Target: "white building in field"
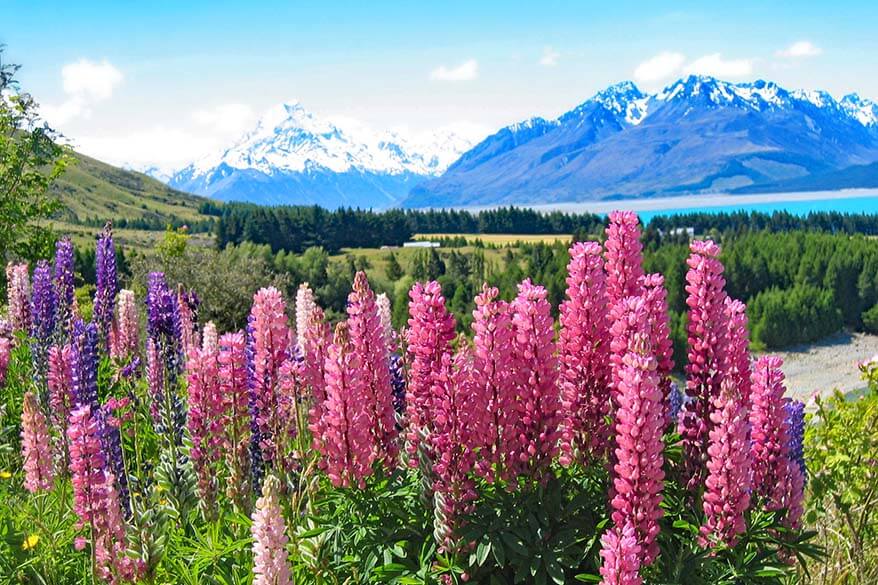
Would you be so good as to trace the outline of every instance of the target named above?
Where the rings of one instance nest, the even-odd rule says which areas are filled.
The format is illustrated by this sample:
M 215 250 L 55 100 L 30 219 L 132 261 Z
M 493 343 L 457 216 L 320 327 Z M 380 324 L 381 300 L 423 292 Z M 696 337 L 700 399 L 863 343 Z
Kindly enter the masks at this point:
M 412 241 L 403 243 L 403 248 L 437 248 L 441 247 L 440 242 L 428 241 Z

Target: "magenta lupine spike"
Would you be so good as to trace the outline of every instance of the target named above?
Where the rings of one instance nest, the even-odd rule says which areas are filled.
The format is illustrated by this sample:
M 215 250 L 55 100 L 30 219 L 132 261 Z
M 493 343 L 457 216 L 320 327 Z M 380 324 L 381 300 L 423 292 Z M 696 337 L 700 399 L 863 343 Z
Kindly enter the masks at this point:
M 295 322 L 298 346 L 304 353 L 306 342 L 306 331 L 310 325 L 314 311 L 317 307 L 313 292 L 308 283 L 304 281 L 297 290 L 295 306 Z
M 32 493 L 47 490 L 51 490 L 54 484 L 54 476 L 52 462 L 52 449 L 46 417 L 43 413 L 33 392 L 29 391 L 24 394 L 21 419 L 21 443 L 23 466 L 25 473 L 24 487 Z
M 785 507 L 788 493 L 790 460 L 788 446 L 789 440 L 783 396 L 785 391 L 781 357 L 773 356 L 762 356 L 754 364 L 752 377 L 750 421 L 751 425 L 751 450 L 753 470 L 753 490 L 755 495 L 765 499 L 767 510 L 779 510 Z
M 10 262 L 6 269 L 8 318 L 13 332 L 22 331 L 29 333 L 31 326 L 30 306 L 31 300 L 31 286 L 27 263 L 14 264 Z
M 48 355 L 48 366 L 47 383 L 49 394 L 49 402 L 52 424 L 62 434 L 61 444 L 66 433 L 67 423 L 73 403 L 72 356 L 72 349 L 70 345 L 64 345 L 63 347 L 51 346 Z
M 314 437 L 316 447 L 323 456 L 321 467 L 325 469 L 330 480 L 336 487 L 365 486 L 365 478 L 371 474 L 375 453 L 370 440 L 368 418 L 365 406 L 367 391 L 363 368 L 358 356 L 351 344 L 346 323 L 339 323 L 336 328 L 333 341 L 329 348 L 326 365 L 326 389 L 327 395 L 320 427 L 321 434 Z
M 303 367 L 302 375 L 305 383 L 311 390 L 311 408 L 309 412 L 309 427 L 314 427 L 311 432 L 319 434 L 319 430 L 314 431 L 319 426 L 326 398 L 325 377 L 325 368 L 328 349 L 331 342 L 331 330 L 329 325 L 325 320 L 323 310 L 316 306 L 311 315 L 311 319 L 306 328 L 304 336 Z
M 707 471 L 703 501 L 705 523 L 701 528 L 701 544 L 706 547 L 720 541 L 731 547 L 737 543 L 739 535 L 746 530 L 745 514 L 750 504 L 751 475 L 748 413 L 745 395 L 730 376 L 723 383 L 720 394 L 713 399 L 713 407 L 710 415 L 712 426 L 709 432 Z
M 672 381 L 670 375 L 674 368 L 673 353 L 673 345 L 670 335 L 670 326 L 668 313 L 667 292 L 664 285 L 664 277 L 660 274 L 655 273 L 646 275 L 642 278 L 643 294 L 650 320 L 651 343 L 657 362 L 657 368 L 665 404 L 667 405 Z
M 188 387 L 188 407 L 187 426 L 192 443 L 189 453 L 197 478 L 197 488 L 204 510 L 212 511 L 216 499 L 217 483 L 216 479 L 223 440 L 223 432 L 225 409 L 220 384 L 218 354 L 214 351 L 203 351 L 193 347 L 189 352 L 186 368 Z
M 434 426 L 429 439 L 435 458 L 433 462 L 435 509 L 434 533 L 440 549 L 453 552 L 460 544 L 456 536 L 456 531 L 460 526 L 460 516 L 472 511 L 477 496 L 474 479 L 471 474 L 475 467 L 477 451 L 484 441 L 485 430 L 488 425 L 487 395 L 474 385 L 474 372 L 473 353 L 465 341 L 461 339 L 461 347 L 453 359 L 444 354 L 440 370 L 434 378 L 433 416 Z
M 291 568 L 288 560 L 286 528 L 279 499 L 280 483 L 276 476 L 270 475 L 265 479 L 262 491 L 262 496 L 258 499 L 253 513 L 251 530 L 253 538 L 253 570 L 254 576 L 253 585 L 292 585 Z
M 202 351 L 207 352 L 218 352 L 219 348 L 219 338 L 217 328 L 213 321 L 209 321 L 204 326 L 202 332 Z
M 7 337 L 0 337 L 0 386 L 5 384 L 12 348 L 12 341 Z
M 626 523 L 623 529 L 617 526 L 607 530 L 601 538 L 602 548 L 600 552 L 601 562 L 600 573 L 602 577 L 601 585 L 642 585 L 642 580 L 639 575 L 641 563 L 641 547 L 637 541 L 635 530 L 631 523 Z
M 98 534 L 98 538 L 96 542 L 95 559 L 100 576 L 108 583 L 113 584 L 133 583 L 138 581 L 145 568 L 143 561 L 129 556 L 127 552 L 127 541 L 125 525 L 123 521 L 121 500 L 116 487 L 116 480 L 112 473 L 107 473 L 105 491 L 105 511 L 104 520 Z
M 249 482 L 250 474 L 249 467 L 250 423 L 248 405 L 249 396 L 248 391 L 246 345 L 243 333 L 228 333 L 221 337 L 219 343 L 219 378 L 221 394 L 223 399 L 225 444 L 226 450 L 226 460 L 229 470 L 227 495 L 239 506 L 249 492 Z
M 396 421 L 393 403 L 390 368 L 390 358 L 385 331 L 381 323 L 375 295 L 370 287 L 365 273 L 360 271 L 355 274 L 352 290 L 348 297 L 347 310 L 350 339 L 362 368 L 366 385 L 366 413 L 377 460 L 390 469 L 394 466 L 398 455 Z
M 473 391 L 487 398 L 488 419 L 483 441 L 485 451 L 477 462 L 479 473 L 490 482 L 498 478 L 508 480 L 514 475 L 518 440 L 518 415 L 516 402 L 517 398 L 513 381 L 513 341 L 512 322 L 508 303 L 498 299 L 499 290 L 484 283 L 482 291 L 476 298 L 472 324 L 474 349 Z
M 408 329 L 406 333 L 408 360 L 410 364 L 406 398 L 406 416 L 407 420 L 406 441 L 406 451 L 409 455 L 409 467 L 418 467 L 418 450 L 422 437 L 429 434 L 431 429 L 432 393 L 433 375 L 440 369 L 444 355 L 451 355 L 451 343 L 454 338 L 455 321 L 452 315 L 446 310 L 445 300 L 438 282 L 432 281 L 428 283 L 415 283 L 410 292 Z
M 689 308 L 687 328 L 688 334 L 688 362 L 685 367 L 686 377 L 686 392 L 693 399 L 684 406 L 679 425 L 685 452 L 687 482 L 690 488 L 700 484 L 705 474 L 707 441 L 710 428 L 709 414 L 713 398 L 719 394 L 724 368 L 724 354 L 727 345 L 728 325 L 725 312 L 726 296 L 724 289 L 723 267 L 718 258 L 720 250 L 718 245 L 710 240 L 695 240 L 690 243 L 691 254 L 687 260 L 688 270 L 686 277 L 687 304 Z
M 616 303 L 629 296 L 638 296 L 641 292 L 640 279 L 643 275 L 642 258 L 642 245 L 640 241 L 640 233 L 639 220 L 636 214 L 630 211 L 614 211 L 609 214 L 609 224 L 606 230 L 606 239 L 605 243 L 606 253 L 607 289 L 611 307 Z
M 726 336 L 727 346 L 722 356 L 724 360 L 723 375 L 732 379 L 732 383 L 738 388 L 743 398 L 745 407 L 749 410 L 751 379 L 751 357 L 749 352 L 748 323 L 746 312 L 746 305 L 740 301 L 726 297 L 725 312 L 727 323 L 727 331 Z
M 125 360 L 137 355 L 139 344 L 139 328 L 136 302 L 134 292 L 123 288 L 118 292 L 116 303 L 116 317 L 111 330 L 110 343 L 110 353 L 114 359 Z
M 609 428 L 605 419 L 610 410 L 610 390 L 611 368 L 609 360 L 610 340 L 606 279 L 600 245 L 595 242 L 579 242 L 570 247 L 569 254 L 566 300 L 560 305 L 559 376 L 561 388 L 561 410 L 563 414 L 560 435 L 560 464 L 568 466 L 578 459 L 583 462 L 587 459 L 599 457 L 605 452 L 609 435 Z
M 251 413 L 259 430 L 259 444 L 263 464 L 270 467 L 276 459 L 286 434 L 286 427 L 278 409 L 278 387 L 281 366 L 286 358 L 289 341 L 289 328 L 283 296 L 276 288 L 271 287 L 261 289 L 255 294 L 251 313 L 253 364 L 251 387 L 253 412 Z
M 643 548 L 642 563 L 647 566 L 657 557 L 659 550 L 655 540 L 660 530 L 658 521 L 662 516 L 660 505 L 664 477 L 663 466 L 663 432 L 665 415 L 656 362 L 650 343 L 649 316 L 645 302 L 641 297 L 630 297 L 621 302 L 638 326 L 622 362 L 616 396 L 617 405 L 615 428 L 615 459 L 613 483 L 612 518 L 616 526 L 624 526 L 628 521 L 634 526 L 638 542 Z
M 533 285 L 529 278 L 518 285 L 518 295 L 511 305 L 514 339 L 513 343 L 519 411 L 518 431 L 521 442 L 518 446 L 518 463 L 520 471 L 534 479 L 541 481 L 545 479 L 551 462 L 558 450 L 560 411 L 560 391 L 557 383 L 558 371 L 555 349 L 553 319 L 545 287 Z

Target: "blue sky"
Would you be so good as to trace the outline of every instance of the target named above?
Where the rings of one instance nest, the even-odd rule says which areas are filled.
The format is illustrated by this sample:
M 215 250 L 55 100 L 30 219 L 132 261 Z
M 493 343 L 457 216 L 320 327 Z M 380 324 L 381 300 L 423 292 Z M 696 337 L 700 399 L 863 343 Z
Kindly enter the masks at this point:
M 552 117 L 566 111 L 609 84 L 629 78 L 651 91 L 692 70 L 732 80 L 772 79 L 784 86 L 827 89 L 838 97 L 852 91 L 878 99 L 878 3 L 840 0 L 824 6 L 803 2 L 517 2 L 261 2 L 252 4 L 224 2 L 52 2 L 5 0 L 0 42 L 7 44 L 7 59 L 23 64 L 20 81 L 44 104 L 46 113 L 81 149 L 115 163 L 179 165 L 228 143 L 272 104 L 296 98 L 316 114 L 357 120 L 375 129 L 401 129 L 416 133 L 448 125 L 477 135 L 534 115 Z

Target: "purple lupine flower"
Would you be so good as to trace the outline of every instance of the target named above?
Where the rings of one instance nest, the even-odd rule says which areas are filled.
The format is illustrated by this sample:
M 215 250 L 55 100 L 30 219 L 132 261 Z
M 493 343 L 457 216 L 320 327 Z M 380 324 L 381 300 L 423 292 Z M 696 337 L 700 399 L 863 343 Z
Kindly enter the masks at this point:
M 74 248 L 70 239 L 66 237 L 56 241 L 56 249 L 54 271 L 54 283 L 57 297 L 56 326 L 60 334 L 61 341 L 66 342 L 72 332 L 74 316 L 75 296 L 74 269 Z
M 252 313 L 248 317 L 247 326 L 245 331 L 246 339 L 245 354 L 246 360 L 248 391 L 248 410 L 250 417 L 250 463 L 251 479 L 254 489 L 260 489 L 264 473 L 264 464 L 261 447 L 262 436 L 258 422 L 258 405 L 255 390 L 255 346 L 253 321 L 254 317 Z
M 56 298 L 50 266 L 45 260 L 40 260 L 36 265 L 33 276 L 31 303 L 31 336 L 34 340 L 31 344 L 34 378 L 38 388 L 42 405 L 47 403 L 46 382 L 46 376 L 48 369 L 48 351 L 55 328 L 56 306 Z
M 685 398 L 685 396 L 676 383 L 671 382 L 668 397 L 667 407 L 668 411 L 668 417 L 671 423 L 675 425 L 678 418 L 679 413 L 682 408 Z
M 400 418 L 405 412 L 406 398 L 406 392 L 405 371 L 402 359 L 399 355 L 394 353 L 390 357 L 391 384 L 392 388 L 394 409 Z
M 72 348 L 72 383 L 73 409 L 86 405 L 91 407 L 92 412 L 98 412 L 99 406 L 97 380 L 97 366 L 98 360 L 97 356 L 98 334 L 94 323 L 86 323 L 79 319 L 74 323 L 73 331 Z
M 156 427 L 159 432 L 171 432 L 170 439 L 174 445 L 182 444 L 183 432 L 185 425 L 185 410 L 176 389 L 176 381 L 181 373 L 183 364 L 181 327 L 178 298 L 168 287 L 163 272 L 154 272 L 149 275 L 146 303 L 147 307 L 147 326 L 148 346 L 153 348 L 148 353 L 149 360 L 148 369 L 157 379 L 150 383 L 151 388 L 157 388 L 161 391 L 152 398 L 160 404 L 153 404 L 151 410 L 156 416 Z
M 112 226 L 109 221 L 97 243 L 95 264 L 96 272 L 96 289 L 94 301 L 93 319 L 97 327 L 101 342 L 106 347 L 108 343 L 110 330 L 112 323 L 116 296 L 118 289 L 115 248 L 112 235 Z
M 808 473 L 804 453 L 804 430 L 805 425 L 804 416 L 804 410 L 805 406 L 803 402 L 788 398 L 784 406 L 786 411 L 789 430 L 789 451 L 790 459 L 798 464 L 801 470 L 803 479 L 807 481 Z

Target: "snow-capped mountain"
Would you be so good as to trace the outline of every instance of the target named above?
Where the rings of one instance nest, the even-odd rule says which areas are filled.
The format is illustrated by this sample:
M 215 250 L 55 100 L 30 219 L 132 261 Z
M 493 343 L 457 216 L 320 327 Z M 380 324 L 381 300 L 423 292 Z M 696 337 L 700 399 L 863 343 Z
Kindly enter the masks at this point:
M 535 118 L 503 128 L 466 152 L 442 176 L 417 185 L 402 205 L 411 207 L 549 203 L 610 198 L 763 189 L 782 184 L 806 185 L 809 177 L 820 178 L 823 186 L 830 177 L 861 177 L 878 169 L 878 151 L 878 105 L 853 93 L 838 101 L 825 91 L 787 90 L 768 80 L 734 84 L 703 76 L 690 76 L 672 83 L 656 94 L 645 94 L 629 81 L 613 85 L 553 121 Z M 863 166 L 858 172 L 838 174 L 841 170 Z
M 353 123 L 335 123 L 309 112 L 299 102 L 288 102 L 277 106 L 268 111 L 254 129 L 229 148 L 191 164 L 174 175 L 168 183 L 173 187 L 223 200 L 249 201 L 258 203 L 319 204 L 329 207 L 352 206 L 383 208 L 394 204 L 407 193 L 412 186 L 425 178 L 438 176 L 463 152 L 472 147 L 472 142 L 443 129 L 415 139 L 393 132 L 377 133 Z

